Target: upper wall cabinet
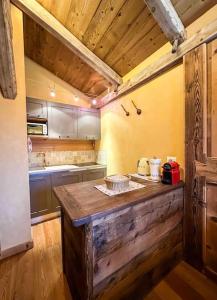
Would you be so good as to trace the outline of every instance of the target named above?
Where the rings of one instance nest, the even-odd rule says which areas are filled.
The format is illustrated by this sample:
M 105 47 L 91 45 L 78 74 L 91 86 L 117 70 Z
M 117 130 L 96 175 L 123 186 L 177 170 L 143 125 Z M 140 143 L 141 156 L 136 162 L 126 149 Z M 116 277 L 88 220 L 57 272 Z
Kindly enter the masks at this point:
M 52 138 L 62 138 L 73 139 L 77 139 L 77 109 L 72 106 L 63 105 L 55 103 L 51 103 L 49 104 L 48 113 L 48 136 Z
M 80 139 L 95 140 L 100 139 L 100 111 L 98 110 L 82 108 L 79 108 L 78 111 L 78 138 Z
M 42 118 L 47 119 L 48 129 L 48 137 L 56 139 L 69 139 L 96 140 L 100 139 L 101 126 L 100 119 L 100 111 L 96 109 L 86 108 L 79 107 L 75 106 L 52 102 L 48 102 L 41 100 L 31 98 L 27 98 L 27 112 L 28 118 Z
M 27 117 L 30 118 L 42 118 L 47 119 L 48 116 L 47 103 L 48 102 L 32 98 L 27 98 Z

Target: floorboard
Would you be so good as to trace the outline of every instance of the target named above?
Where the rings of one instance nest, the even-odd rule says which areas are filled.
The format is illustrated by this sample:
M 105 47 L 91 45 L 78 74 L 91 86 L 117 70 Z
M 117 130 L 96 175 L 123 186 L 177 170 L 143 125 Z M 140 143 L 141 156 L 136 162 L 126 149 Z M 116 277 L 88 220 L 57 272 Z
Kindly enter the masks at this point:
M 62 272 L 61 257 L 61 246 L 60 223 L 60 219 L 55 219 L 32 227 L 32 231 L 34 243 L 34 248 L 26 252 L 4 260 L 0 262 L 0 300 L 72 300 L 66 280 Z M 203 299 L 212 300 L 217 300 L 217 285 L 202 274 L 183 261 L 178 266 L 155 287 L 152 292 L 147 295 L 144 300 L 199 300 Z

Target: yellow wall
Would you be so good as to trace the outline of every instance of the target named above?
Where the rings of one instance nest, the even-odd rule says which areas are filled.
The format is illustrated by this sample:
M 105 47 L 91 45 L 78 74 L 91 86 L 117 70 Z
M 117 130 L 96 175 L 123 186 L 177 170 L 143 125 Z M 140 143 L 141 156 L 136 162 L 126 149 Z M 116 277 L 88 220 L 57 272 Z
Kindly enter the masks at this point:
M 182 167 L 184 167 L 184 74 L 183 65 L 179 65 L 131 93 L 112 103 L 101 109 L 102 126 L 101 131 L 101 141 L 97 145 L 97 149 L 107 151 L 107 156 L 108 174 L 135 172 L 136 170 L 137 160 L 141 157 L 149 157 L 156 156 L 165 161 L 167 155 L 172 156 L 176 156 Z M 217 5 L 216 5 L 187 28 L 188 36 L 190 36 L 198 30 L 216 18 L 217 14 Z M 150 64 L 169 51 L 171 51 L 171 45 L 168 43 L 160 49 L 124 77 L 124 81 L 126 81 L 143 68 Z M 131 103 L 131 98 L 142 110 L 142 114 L 138 116 Z M 121 107 L 121 102 L 130 113 L 130 117 L 126 117 Z
M 28 242 L 31 238 L 30 213 L 29 187 L 28 178 L 28 160 L 27 149 L 26 120 L 26 99 L 25 84 L 24 61 L 23 36 L 23 26 L 22 13 L 15 6 L 11 5 L 11 9 L 13 30 L 13 45 L 15 62 L 17 85 L 17 96 L 15 100 L 4 99 L 0 93 L 0 118 L 1 122 L 0 129 L 0 236 L 1 250 L 5 250 L 16 245 Z
M 156 156 L 165 160 L 167 155 L 176 156 L 178 160 L 183 166 L 184 160 L 184 103 L 183 66 L 181 65 L 152 81 L 148 84 L 121 99 L 110 104 L 103 108 L 101 112 L 102 124 L 102 137 L 99 149 L 107 151 L 108 167 L 108 174 L 134 172 L 136 171 L 137 160 L 141 157 L 149 157 Z M 137 115 L 135 110 L 131 102 L 132 98 L 142 111 L 142 115 Z M 130 113 L 130 117 L 126 117 L 121 107 L 121 102 Z
M 86 97 L 80 92 L 56 76 L 27 57 L 25 57 L 25 62 L 26 84 L 26 92 L 27 96 L 35 98 L 42 99 L 49 101 L 57 102 L 85 107 L 90 107 L 90 102 L 87 97 Z M 55 87 L 56 93 L 56 97 L 54 98 L 50 96 L 50 88 Z M 75 95 L 79 96 L 79 100 L 75 102 Z

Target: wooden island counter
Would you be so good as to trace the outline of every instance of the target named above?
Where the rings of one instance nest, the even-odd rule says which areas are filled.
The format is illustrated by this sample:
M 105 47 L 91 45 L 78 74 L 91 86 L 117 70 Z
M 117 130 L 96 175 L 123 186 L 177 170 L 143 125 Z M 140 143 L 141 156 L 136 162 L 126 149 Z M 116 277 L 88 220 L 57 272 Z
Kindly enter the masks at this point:
M 183 207 L 183 183 L 173 186 L 164 185 L 160 183 L 145 182 L 145 187 L 134 191 L 110 197 L 97 190 L 94 186 L 103 183 L 103 180 L 93 181 L 63 186 L 55 188 L 55 193 L 61 203 L 62 213 L 61 219 L 62 229 L 62 244 L 63 270 L 65 274 L 74 300 L 83 299 L 140 299 L 182 258 L 182 229 Z

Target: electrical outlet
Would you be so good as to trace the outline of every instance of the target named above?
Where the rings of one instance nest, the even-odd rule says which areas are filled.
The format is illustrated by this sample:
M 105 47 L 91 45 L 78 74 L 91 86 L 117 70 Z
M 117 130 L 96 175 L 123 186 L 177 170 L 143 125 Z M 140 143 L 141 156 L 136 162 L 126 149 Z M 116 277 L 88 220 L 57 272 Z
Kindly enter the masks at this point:
M 176 162 L 176 157 L 174 156 L 167 156 L 167 162 L 173 161 Z

